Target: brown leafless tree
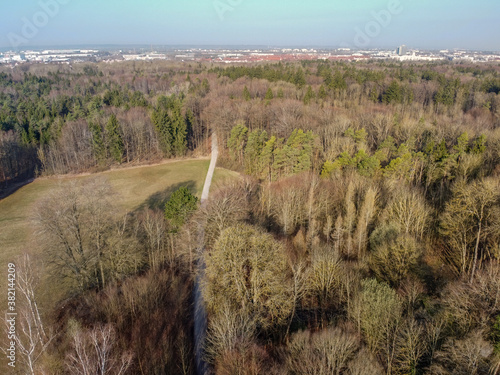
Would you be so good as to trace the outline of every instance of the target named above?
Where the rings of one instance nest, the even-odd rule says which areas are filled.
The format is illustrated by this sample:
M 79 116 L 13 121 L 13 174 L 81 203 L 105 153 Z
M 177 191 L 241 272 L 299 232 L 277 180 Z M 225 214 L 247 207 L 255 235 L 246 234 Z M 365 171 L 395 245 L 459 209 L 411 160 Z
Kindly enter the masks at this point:
M 71 374 L 82 375 L 125 375 L 132 362 L 132 354 L 127 352 L 121 352 L 114 344 L 115 335 L 114 328 L 109 325 L 99 325 L 90 329 L 81 329 L 77 328 L 73 335 L 72 351 L 67 355 L 66 362 L 66 367 Z
M 22 365 L 26 373 L 34 375 L 44 371 L 40 364 L 40 360 L 46 353 L 48 346 L 56 336 L 52 329 L 46 323 L 39 305 L 37 292 L 40 279 L 39 274 L 39 270 L 34 265 L 29 255 L 25 254 L 16 261 L 16 289 L 17 293 L 16 304 L 16 331 L 14 337 Z M 4 318 L 7 327 L 7 318 Z

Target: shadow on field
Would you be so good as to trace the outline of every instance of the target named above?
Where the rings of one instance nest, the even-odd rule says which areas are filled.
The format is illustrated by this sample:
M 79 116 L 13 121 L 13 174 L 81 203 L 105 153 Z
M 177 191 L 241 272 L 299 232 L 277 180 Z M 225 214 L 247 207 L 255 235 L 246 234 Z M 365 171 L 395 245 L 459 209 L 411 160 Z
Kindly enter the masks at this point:
M 4 199 L 13 194 L 18 190 L 26 185 L 31 184 L 34 180 L 34 178 L 30 178 L 30 179 L 10 184 L 10 185 L 6 184 L 4 185 L 0 184 L 0 200 Z
M 192 180 L 186 181 L 169 186 L 168 188 L 162 191 L 155 193 L 146 199 L 145 202 L 138 207 L 137 211 L 139 211 L 146 207 L 150 209 L 157 210 L 155 209 L 163 210 L 167 201 L 168 201 L 173 192 L 177 190 L 182 187 L 186 187 L 192 194 L 196 194 L 196 182 Z

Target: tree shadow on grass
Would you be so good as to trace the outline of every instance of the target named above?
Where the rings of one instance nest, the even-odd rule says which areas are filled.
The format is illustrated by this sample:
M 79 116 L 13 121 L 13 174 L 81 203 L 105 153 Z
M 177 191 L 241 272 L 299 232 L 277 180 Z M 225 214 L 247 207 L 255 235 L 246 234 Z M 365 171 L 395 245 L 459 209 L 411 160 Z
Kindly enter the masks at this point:
M 192 180 L 189 180 L 172 185 L 162 191 L 157 192 L 148 197 L 137 209 L 136 211 L 140 211 L 146 208 L 157 210 L 164 210 L 166 204 L 172 194 L 177 190 L 182 187 L 186 187 L 192 194 L 196 194 L 197 191 L 196 186 L 196 182 Z
M 34 181 L 34 177 L 24 181 L 21 181 L 16 183 L 8 184 L 3 184 L 5 185 L 0 184 L 0 200 L 4 199 L 13 194 L 18 190 Z

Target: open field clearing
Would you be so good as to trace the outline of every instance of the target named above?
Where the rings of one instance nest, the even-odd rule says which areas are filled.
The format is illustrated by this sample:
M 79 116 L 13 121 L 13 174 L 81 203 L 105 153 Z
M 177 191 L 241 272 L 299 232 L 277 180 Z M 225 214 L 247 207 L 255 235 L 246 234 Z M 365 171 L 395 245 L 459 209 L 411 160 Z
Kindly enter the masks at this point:
M 85 179 L 97 176 L 103 176 L 110 182 L 116 194 L 116 201 L 121 213 L 138 209 L 146 205 L 153 207 L 166 200 L 172 192 L 182 186 L 186 186 L 199 197 L 201 193 L 209 164 L 208 160 L 196 160 L 169 162 L 161 165 L 138 167 L 114 170 L 90 175 L 64 176 L 38 179 L 23 187 L 4 199 L 0 200 L 0 264 L 5 265 L 0 271 L 1 280 L 6 280 L 7 264 L 24 252 L 29 252 L 36 256 L 39 250 L 33 231 L 31 219 L 34 207 L 38 201 L 54 188 L 76 179 Z M 223 169 L 217 169 L 214 178 L 214 188 L 225 179 L 236 176 L 236 173 Z M 4 309 L 6 282 L 0 288 L 2 292 L 0 300 Z M 56 286 L 50 290 L 51 300 L 61 293 Z

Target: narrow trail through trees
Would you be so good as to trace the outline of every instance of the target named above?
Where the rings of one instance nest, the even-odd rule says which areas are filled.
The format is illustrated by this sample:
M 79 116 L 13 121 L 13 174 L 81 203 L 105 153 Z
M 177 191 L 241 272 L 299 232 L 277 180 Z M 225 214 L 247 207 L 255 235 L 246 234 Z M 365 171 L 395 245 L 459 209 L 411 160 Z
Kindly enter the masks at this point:
M 212 133 L 212 149 L 211 160 L 201 197 L 201 205 L 204 206 L 208 198 L 210 188 L 217 161 L 218 155 L 218 146 L 217 137 L 216 133 Z
M 198 270 L 194 287 L 194 329 L 195 351 L 195 357 L 197 372 L 198 375 L 204 375 L 208 373 L 207 365 L 203 357 L 203 352 L 207 327 L 207 315 L 201 291 L 201 283 L 205 275 L 205 263 L 203 255 L 204 247 L 204 228 L 200 228 L 199 232 L 198 263 Z M 218 153 L 218 145 L 216 133 L 212 133 L 212 147 L 211 160 L 208 172 L 206 178 L 201 197 L 201 206 L 204 207 L 206 205 L 214 172 L 217 163 Z

